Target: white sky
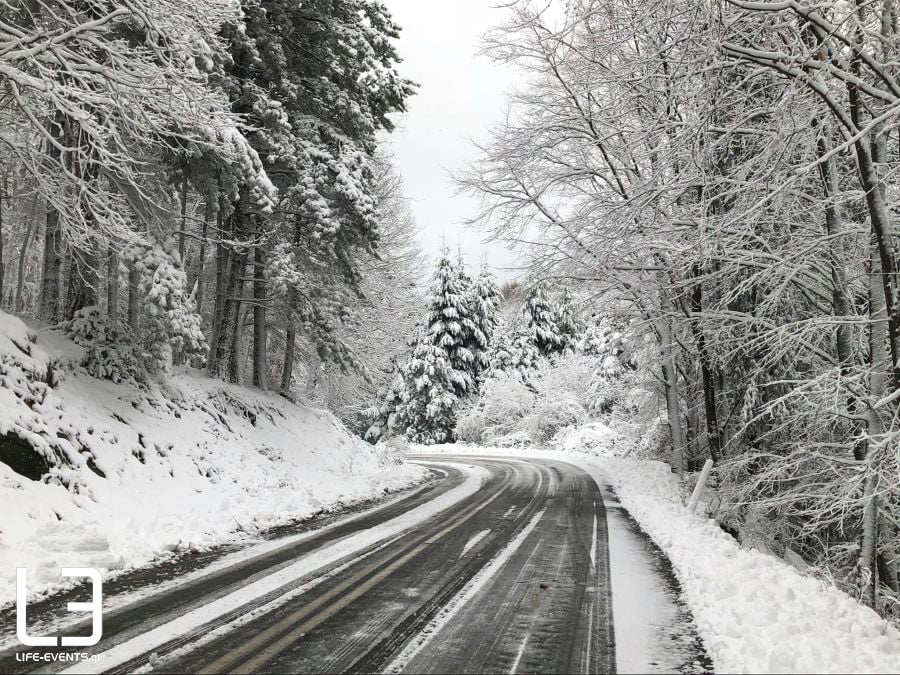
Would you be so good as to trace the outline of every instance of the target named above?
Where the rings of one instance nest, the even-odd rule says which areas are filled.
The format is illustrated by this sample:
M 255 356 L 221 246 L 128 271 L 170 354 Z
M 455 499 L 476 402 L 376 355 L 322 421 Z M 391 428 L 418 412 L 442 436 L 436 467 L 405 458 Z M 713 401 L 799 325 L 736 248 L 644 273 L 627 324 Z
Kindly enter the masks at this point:
M 498 243 L 484 242 L 484 234 L 463 224 L 477 213 L 478 201 L 467 195 L 458 195 L 450 175 L 466 168 L 478 155 L 472 141 L 487 142 L 490 128 L 505 112 L 505 93 L 516 81 L 512 67 L 499 66 L 477 54 L 481 35 L 499 21 L 503 10 L 493 8 L 491 0 L 382 0 L 402 29 L 397 48 L 401 58 L 400 73 L 420 84 L 418 92 L 409 102 L 407 115 L 397 119 L 397 129 L 388 141 L 404 181 L 418 225 L 422 228 L 423 248 L 429 257 L 436 258 L 444 241 L 455 251 L 459 245 L 471 271 L 477 271 L 484 255 L 490 268 L 502 279 L 513 278 L 515 256 Z

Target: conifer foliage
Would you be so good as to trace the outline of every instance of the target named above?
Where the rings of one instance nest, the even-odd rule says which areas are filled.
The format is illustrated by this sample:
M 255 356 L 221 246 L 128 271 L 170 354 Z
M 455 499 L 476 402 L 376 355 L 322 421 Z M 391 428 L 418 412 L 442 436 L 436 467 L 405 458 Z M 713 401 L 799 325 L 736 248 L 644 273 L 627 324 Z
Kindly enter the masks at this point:
M 477 383 L 481 381 L 485 371 L 490 367 L 490 348 L 500 322 L 500 308 L 502 297 L 500 289 L 495 276 L 483 267 L 472 287 L 470 303 L 474 311 L 475 335 L 477 346 L 477 353 L 474 365 L 474 373 Z
M 469 277 L 461 260 L 454 262 L 446 248 L 436 266 L 429 304 L 426 334 L 419 340 L 395 381 L 381 396 L 381 403 L 370 411 L 371 425 L 365 437 L 374 442 L 389 434 L 402 434 L 414 442 L 429 444 L 452 441 L 455 424 L 455 408 L 459 401 L 477 393 L 480 375 L 485 369 L 492 340 L 499 318 L 500 293 L 495 278 L 484 269 L 475 281 Z
M 460 262 L 454 265 L 446 248 L 435 272 L 429 310 L 428 327 L 428 337 L 430 342 L 443 350 L 450 367 L 454 393 L 462 398 L 473 390 L 476 355 L 478 348 L 476 334 L 478 328 L 471 303 L 471 281 Z
M 151 379 L 187 362 L 219 378 L 266 388 L 280 380 L 282 393 L 292 394 L 295 353 L 344 368 L 364 369 L 345 337 L 382 238 L 376 162 L 378 140 L 393 129 L 392 116 L 403 111 L 416 86 L 398 73 L 397 27 L 385 5 L 375 0 L 124 0 L 5 0 L 0 3 L 0 84 L 5 96 L 0 117 L 0 304 L 48 323 L 104 321 L 97 349 L 110 352 L 129 335 L 127 359 L 137 358 Z M 18 251 L 14 298 L 2 292 L 14 269 L 3 258 L 4 244 Z M 118 369 L 97 367 L 94 373 L 119 373 Z
M 548 301 L 545 285 L 539 281 L 531 286 L 526 297 L 524 308 L 527 324 L 527 335 L 531 342 L 536 348 L 540 355 L 547 356 L 561 352 L 566 345 L 566 341 L 558 323 L 558 317 Z

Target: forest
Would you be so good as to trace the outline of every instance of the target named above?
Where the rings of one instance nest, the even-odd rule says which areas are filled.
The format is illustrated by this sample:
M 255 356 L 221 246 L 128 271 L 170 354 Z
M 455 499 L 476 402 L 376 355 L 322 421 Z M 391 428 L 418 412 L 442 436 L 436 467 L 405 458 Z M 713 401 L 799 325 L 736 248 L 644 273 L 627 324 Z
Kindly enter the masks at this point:
M 480 201 L 470 225 L 515 248 L 523 260 L 520 278 L 500 284 L 488 268 L 470 272 L 450 246 L 438 260 L 429 292 L 421 286 L 427 268 L 401 178 L 384 144 L 418 86 L 399 74 L 398 29 L 384 5 L 367 0 L 200 0 L 0 0 L 0 302 L 3 310 L 58 328 L 87 350 L 83 366 L 94 377 L 146 386 L 178 367 L 202 368 L 210 377 L 272 390 L 331 410 L 367 440 L 521 447 L 559 443 L 598 422 L 632 430 L 636 455 L 665 462 L 688 481 L 710 458 L 716 497 L 709 514 L 727 531 L 830 580 L 885 616 L 900 616 L 900 241 L 897 172 L 900 167 L 900 36 L 895 1 L 719 0 L 579 0 L 548 4 L 511 0 L 484 41 L 486 55 L 521 72 L 522 81 L 473 165 L 454 177 L 461 190 Z
M 421 257 L 399 177 L 383 147 L 393 114 L 402 112 L 416 85 L 397 74 L 396 28 L 383 5 L 362 1 L 285 2 L 4 0 L 0 5 L 0 266 L 2 308 L 65 327 L 67 334 L 89 347 L 87 368 L 94 374 L 117 381 L 146 382 L 188 362 L 221 379 L 289 393 L 293 388 L 346 409 L 348 419 L 363 414 L 358 401 L 342 400 L 333 380 L 340 373 L 367 387 L 390 360 L 397 331 L 409 330 L 403 319 L 415 294 Z

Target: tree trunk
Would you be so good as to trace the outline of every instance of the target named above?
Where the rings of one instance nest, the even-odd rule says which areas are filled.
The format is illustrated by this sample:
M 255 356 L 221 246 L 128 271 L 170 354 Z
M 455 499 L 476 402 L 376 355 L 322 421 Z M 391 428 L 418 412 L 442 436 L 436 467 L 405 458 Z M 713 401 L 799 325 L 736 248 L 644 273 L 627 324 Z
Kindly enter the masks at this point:
M 188 185 L 187 177 L 183 178 L 180 199 L 180 213 L 181 219 L 178 243 L 179 256 L 181 264 L 184 265 L 185 251 L 186 212 Z
M 60 320 L 61 277 L 63 242 L 62 234 L 59 223 L 59 213 L 49 202 L 46 218 L 44 244 L 43 269 L 39 315 L 42 320 L 52 324 Z M 55 123 L 51 125 L 50 133 L 53 139 L 60 140 L 65 136 L 64 129 L 64 121 L 59 114 Z M 61 152 L 53 143 L 48 143 L 48 156 L 51 163 L 60 162 Z
M 117 331 L 119 318 L 118 314 L 119 286 L 118 255 L 110 246 L 107 253 L 107 322 L 109 326 L 113 331 Z
M 70 321 L 76 312 L 87 307 L 97 305 L 98 301 L 97 291 L 99 284 L 96 256 L 92 252 L 75 249 L 71 255 L 67 288 L 65 319 Z
M 216 331 L 209 373 L 217 377 L 233 382 L 240 381 L 240 367 L 239 348 L 243 334 L 241 323 L 241 310 L 248 255 L 246 250 L 233 249 L 228 253 L 227 271 L 223 270 L 226 275 L 223 281 L 222 296 L 222 310 L 216 314 L 221 317 Z M 242 199 L 237 202 L 229 220 L 231 235 L 234 240 L 240 241 L 244 239 L 245 229 Z
M 140 316 L 139 293 L 140 274 L 133 262 L 129 265 L 128 280 L 128 324 L 134 338 L 138 340 L 140 327 Z
M 254 329 L 253 370 L 253 385 L 263 389 L 267 389 L 267 355 L 266 294 L 266 288 L 265 271 L 266 255 L 261 245 L 255 249 L 254 260 L 254 276 L 253 291 L 254 305 L 253 309 Z
M 24 297 L 25 275 L 28 255 L 33 237 L 35 228 L 37 207 L 38 203 L 38 193 L 36 190 L 30 212 L 30 216 L 18 261 L 16 294 L 15 301 L 15 312 L 24 312 Z
M 214 307 L 211 320 L 210 347 L 207 365 L 207 372 L 211 375 L 218 375 L 218 348 L 222 327 L 222 322 L 225 298 L 225 291 L 226 267 L 228 263 L 229 251 L 222 242 L 225 235 L 224 229 L 225 225 L 221 202 L 217 215 L 217 237 L 215 263 L 215 286 Z
M 289 317 L 287 321 L 285 337 L 285 347 L 284 360 L 281 378 L 281 393 L 285 396 L 289 397 L 291 388 L 294 358 L 295 343 L 296 337 L 296 329 L 294 323 L 293 318 Z
M 720 435 L 717 414 L 715 375 L 711 358 L 708 352 L 705 335 L 699 324 L 699 317 L 702 312 L 702 283 L 698 280 L 693 286 L 691 300 L 691 326 L 697 346 L 701 370 L 707 437 L 707 441 L 710 457 L 717 464 L 721 458 Z M 692 271 L 692 276 L 699 276 L 699 269 L 695 266 Z
M 877 458 L 872 451 L 884 442 L 882 423 L 877 411 L 870 406 L 866 413 L 867 423 L 868 450 L 864 457 L 856 457 L 866 461 L 867 476 L 864 489 L 862 530 L 860 545 L 860 589 L 863 599 L 870 607 L 874 607 L 877 601 L 878 573 L 877 561 L 878 553 L 878 501 L 877 497 L 878 477 Z M 870 268 L 869 281 L 869 306 L 870 318 L 869 341 L 869 393 L 871 401 L 877 401 L 884 395 L 889 363 L 889 358 L 886 347 L 888 341 L 887 328 L 887 312 L 883 286 L 880 281 L 881 269 L 878 260 L 873 258 Z
M 208 219 L 205 219 L 202 227 L 202 231 L 197 260 L 194 284 L 196 284 L 195 306 L 195 310 L 197 314 L 202 316 L 202 312 L 204 296 L 204 282 L 205 264 L 208 230 Z
M 672 465 L 679 477 L 683 476 L 684 468 L 685 446 L 685 438 L 681 416 L 681 408 L 678 394 L 677 375 L 674 346 L 671 333 L 670 319 L 666 315 L 666 308 L 668 304 L 664 298 L 664 291 L 660 289 L 662 315 L 657 323 L 660 342 L 661 356 L 668 421 L 673 448 Z
M 244 328 L 244 305 L 243 301 L 244 281 L 248 257 L 246 253 L 233 252 L 232 257 L 232 264 L 229 274 L 229 291 L 226 300 L 226 357 L 223 362 L 227 364 L 226 379 L 231 382 L 242 383 L 242 369 L 241 348 L 243 344 Z
M 59 310 L 61 286 L 62 250 L 62 235 L 59 225 L 59 213 L 51 206 L 46 217 L 40 309 L 39 313 L 42 320 L 52 324 L 59 320 Z
M 7 179 L 4 175 L 2 187 L 0 185 L 0 302 L 2 302 L 4 294 L 4 286 L 5 270 L 4 261 L 3 238 L 3 208 L 4 202 L 8 199 L 7 188 Z

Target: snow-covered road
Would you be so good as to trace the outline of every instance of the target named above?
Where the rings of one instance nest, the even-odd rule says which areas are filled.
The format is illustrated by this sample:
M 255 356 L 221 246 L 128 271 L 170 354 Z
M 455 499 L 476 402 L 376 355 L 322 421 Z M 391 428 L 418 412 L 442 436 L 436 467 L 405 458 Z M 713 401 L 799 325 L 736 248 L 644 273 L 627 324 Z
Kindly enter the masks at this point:
M 688 612 L 679 602 L 677 588 L 656 551 L 616 507 L 608 514 L 601 489 L 587 473 L 567 463 L 534 459 L 441 456 L 417 459 L 445 476 L 427 488 L 323 528 L 225 556 L 206 569 L 193 569 L 183 583 L 171 582 L 152 593 L 152 582 L 133 600 L 112 598 L 113 609 L 106 613 L 103 640 L 88 652 L 100 658 L 65 666 L 65 672 L 149 671 L 189 672 L 695 672 L 709 667 Z M 29 669 L 10 652 L 0 653 L 0 672 L 22 672 Z M 66 599 L 47 600 L 46 613 Z M 9 630 L 9 617 L 1 617 L 0 629 Z M 43 664 L 41 669 L 64 670 L 64 666 Z

